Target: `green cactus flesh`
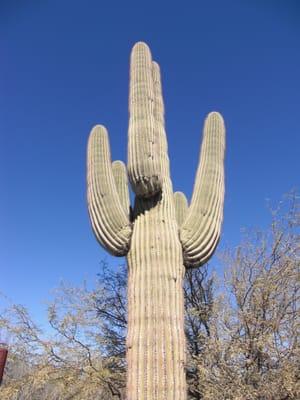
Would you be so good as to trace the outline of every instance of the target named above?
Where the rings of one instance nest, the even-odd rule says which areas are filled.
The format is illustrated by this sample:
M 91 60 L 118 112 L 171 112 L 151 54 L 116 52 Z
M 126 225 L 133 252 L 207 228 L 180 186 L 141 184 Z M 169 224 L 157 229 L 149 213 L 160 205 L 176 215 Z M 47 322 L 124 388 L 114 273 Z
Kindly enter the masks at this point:
M 121 161 L 111 162 L 107 131 L 103 126 L 98 125 L 92 129 L 88 144 L 87 180 L 88 184 L 88 206 L 92 228 L 100 244 L 114 256 L 127 256 L 128 268 L 128 327 L 126 347 L 127 367 L 127 400 L 186 400 L 184 314 L 183 283 L 185 268 L 196 267 L 208 261 L 215 249 L 219 240 L 223 214 L 225 129 L 222 116 L 216 112 L 209 113 L 205 122 L 201 155 L 190 206 L 182 192 L 173 193 L 170 171 L 164 122 L 164 110 L 159 65 L 153 61 L 149 48 L 145 43 L 139 42 L 133 48 L 131 56 L 130 77 L 128 151 L 128 170 Z M 136 197 L 132 212 L 130 208 L 127 174 Z

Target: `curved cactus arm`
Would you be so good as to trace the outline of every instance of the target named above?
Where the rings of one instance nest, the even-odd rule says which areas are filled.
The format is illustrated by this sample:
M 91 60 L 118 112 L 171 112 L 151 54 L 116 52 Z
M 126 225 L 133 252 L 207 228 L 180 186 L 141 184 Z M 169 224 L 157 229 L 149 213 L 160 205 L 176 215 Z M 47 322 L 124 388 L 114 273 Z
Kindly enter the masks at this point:
M 105 127 L 98 125 L 92 129 L 88 142 L 87 181 L 88 190 L 87 193 L 89 214 L 94 233 L 99 243 L 112 254 L 116 256 L 123 256 L 127 254 L 129 247 L 132 230 L 129 219 L 122 207 L 117 190 L 112 171 L 108 135 Z
M 175 211 L 176 218 L 178 226 L 180 227 L 184 221 L 186 217 L 188 209 L 188 202 L 186 197 L 184 193 L 178 191 L 174 193 L 174 197 Z
M 216 112 L 212 112 L 207 117 L 205 122 L 200 161 L 195 181 L 192 199 L 187 216 L 180 230 L 180 238 L 183 248 L 184 259 L 186 267 L 193 267 L 201 265 L 208 261 L 215 249 L 219 240 L 221 226 L 223 215 L 224 191 L 224 162 L 225 140 L 225 128 L 222 116 Z
M 128 185 L 128 181 L 127 172 L 125 164 L 121 161 L 117 160 L 112 162 L 112 170 L 116 186 L 120 201 L 122 205 L 123 209 L 128 217 L 129 219 L 130 213 L 130 201 Z
M 128 146 L 128 172 L 129 178 L 132 188 L 136 195 L 143 197 L 150 197 L 161 190 L 162 186 L 160 164 L 157 154 L 157 135 L 155 130 L 154 111 L 154 92 L 152 72 L 152 59 L 150 50 L 145 43 L 139 42 L 133 47 L 131 55 L 130 76 L 129 113 Z

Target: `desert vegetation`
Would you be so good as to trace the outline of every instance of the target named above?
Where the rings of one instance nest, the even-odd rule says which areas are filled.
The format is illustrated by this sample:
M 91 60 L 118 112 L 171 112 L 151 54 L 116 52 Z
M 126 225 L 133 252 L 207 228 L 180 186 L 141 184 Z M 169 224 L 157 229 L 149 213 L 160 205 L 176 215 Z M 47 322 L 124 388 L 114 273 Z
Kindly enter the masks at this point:
M 185 307 L 185 331 L 187 343 L 187 359 L 185 367 L 189 399 L 204 399 L 295 400 L 300 398 L 299 370 L 300 352 L 300 313 L 299 309 L 300 275 L 299 199 L 295 193 L 285 197 L 277 209 L 271 211 L 271 224 L 265 229 L 246 232 L 240 246 L 220 253 L 224 274 L 213 270 L 213 265 L 186 271 L 184 287 Z M 10 304 L 1 310 L 0 323 L 1 340 L 8 342 L 9 356 L 0 392 L 2 400 L 49 399 L 125 399 L 126 375 L 126 356 L 127 303 L 126 298 L 127 270 L 125 265 L 116 270 L 110 268 L 106 262 L 102 262 L 96 285 L 92 290 L 84 284 L 77 288 L 63 283 L 55 290 L 53 299 L 48 308 L 48 326 L 43 329 L 32 319 L 29 312 L 22 305 Z

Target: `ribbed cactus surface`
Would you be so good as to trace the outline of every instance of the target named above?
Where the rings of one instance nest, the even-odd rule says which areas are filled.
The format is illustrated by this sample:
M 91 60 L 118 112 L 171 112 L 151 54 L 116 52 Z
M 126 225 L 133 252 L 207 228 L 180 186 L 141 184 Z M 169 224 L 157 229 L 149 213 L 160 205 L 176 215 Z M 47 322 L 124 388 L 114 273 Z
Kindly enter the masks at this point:
M 130 69 L 129 119 L 128 142 L 128 168 L 120 161 L 111 162 L 107 130 L 99 124 L 93 128 L 88 143 L 87 179 L 88 183 L 88 206 L 92 227 L 98 241 L 112 254 L 118 256 L 127 256 L 128 270 L 127 400 L 186 400 L 183 280 L 186 268 L 199 266 L 207 261 L 213 253 L 219 240 L 223 213 L 225 129 L 222 116 L 216 112 L 208 114 L 204 127 L 201 155 L 190 206 L 182 192 L 173 193 L 170 172 L 164 121 L 164 108 L 159 65 L 152 60 L 151 52 L 145 43 L 139 42 L 132 48 Z M 130 207 L 127 175 L 136 196 L 134 206 Z

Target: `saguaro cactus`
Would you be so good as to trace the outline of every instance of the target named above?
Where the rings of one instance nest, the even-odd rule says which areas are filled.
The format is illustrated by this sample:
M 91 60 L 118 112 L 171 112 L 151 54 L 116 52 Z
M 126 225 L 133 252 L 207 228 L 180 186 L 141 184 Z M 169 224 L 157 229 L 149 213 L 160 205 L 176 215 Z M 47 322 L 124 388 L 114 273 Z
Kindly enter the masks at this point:
M 222 116 L 216 112 L 209 113 L 205 121 L 200 161 L 195 181 L 193 196 L 189 207 L 184 194 L 179 192 L 173 194 L 164 122 L 164 110 L 159 65 L 153 61 L 148 46 L 140 41 L 133 47 L 131 55 L 130 76 L 128 150 L 128 175 L 132 188 L 136 195 L 133 210 L 130 209 L 126 167 L 121 161 L 111 162 L 107 130 L 99 124 L 92 129 L 88 143 L 88 206 L 92 226 L 97 239 L 112 255 L 127 256 L 128 273 L 127 400 L 184 400 L 186 396 L 183 281 L 185 268 L 198 267 L 210 258 L 218 244 L 223 213 L 225 128 Z

